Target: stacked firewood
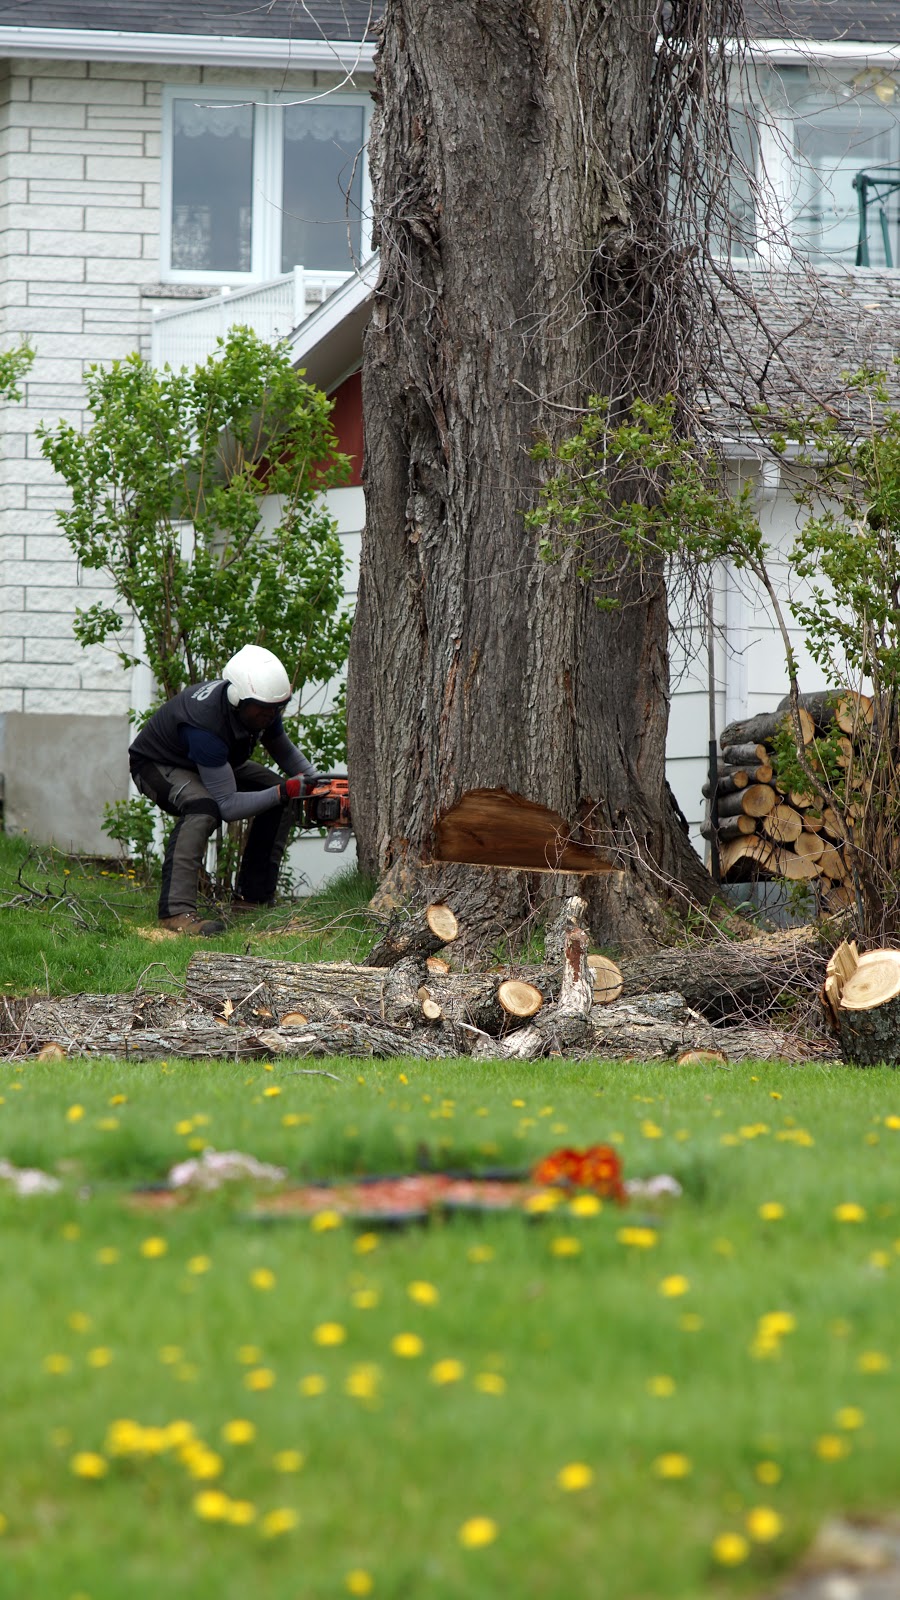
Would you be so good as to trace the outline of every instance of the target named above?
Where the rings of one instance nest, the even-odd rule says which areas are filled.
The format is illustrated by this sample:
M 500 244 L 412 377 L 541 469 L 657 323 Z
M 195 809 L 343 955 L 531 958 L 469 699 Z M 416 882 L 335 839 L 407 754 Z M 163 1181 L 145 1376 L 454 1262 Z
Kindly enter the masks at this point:
M 846 837 L 837 813 L 815 794 L 781 785 L 774 764 L 773 749 L 778 732 L 791 717 L 787 698 L 774 711 L 728 725 L 721 734 L 716 792 L 717 838 L 721 877 L 726 883 L 770 880 L 809 881 L 827 911 L 841 910 L 851 902 L 852 892 Z M 825 691 L 801 696 L 799 715 L 804 744 L 808 745 L 835 722 L 840 730 L 838 764 L 849 773 L 854 762 L 854 741 L 871 722 L 873 709 L 871 698 L 849 691 Z M 712 824 L 709 820 L 702 830 L 704 838 L 712 839 Z M 708 780 L 702 792 L 710 800 L 711 786 Z

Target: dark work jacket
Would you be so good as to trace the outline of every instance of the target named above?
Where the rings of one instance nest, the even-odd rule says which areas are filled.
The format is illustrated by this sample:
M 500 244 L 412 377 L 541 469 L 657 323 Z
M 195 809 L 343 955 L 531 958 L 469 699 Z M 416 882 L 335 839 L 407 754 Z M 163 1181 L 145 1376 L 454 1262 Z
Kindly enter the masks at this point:
M 196 769 L 196 764 L 189 757 L 181 729 L 188 727 L 204 730 L 220 738 L 228 749 L 227 761 L 234 770 L 247 761 L 261 736 L 245 729 L 227 698 L 228 685 L 224 680 L 190 686 L 160 706 L 134 740 L 129 750 L 132 767 L 138 769 L 147 762 L 165 766 L 178 766 Z M 280 716 L 262 737 L 263 745 L 283 732 Z

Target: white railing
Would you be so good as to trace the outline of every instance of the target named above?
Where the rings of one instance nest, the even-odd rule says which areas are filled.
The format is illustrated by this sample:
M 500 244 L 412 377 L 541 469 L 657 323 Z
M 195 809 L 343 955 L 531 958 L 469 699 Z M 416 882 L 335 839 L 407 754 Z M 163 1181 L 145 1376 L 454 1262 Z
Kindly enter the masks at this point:
M 192 366 L 202 362 L 216 351 L 218 338 L 225 337 L 233 325 L 247 325 L 261 338 L 272 343 L 287 336 L 302 323 L 308 314 L 354 274 L 348 272 L 317 271 L 296 267 L 293 272 L 265 283 L 231 291 L 226 288 L 213 297 L 172 309 L 155 311 L 151 328 L 151 362 L 154 368 Z

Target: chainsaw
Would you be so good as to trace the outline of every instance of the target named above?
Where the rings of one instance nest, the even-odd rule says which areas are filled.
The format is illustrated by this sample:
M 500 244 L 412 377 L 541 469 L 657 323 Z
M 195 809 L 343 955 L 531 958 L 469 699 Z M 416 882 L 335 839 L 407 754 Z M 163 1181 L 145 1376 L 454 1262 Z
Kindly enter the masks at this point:
M 346 850 L 352 831 L 348 780 L 344 777 L 325 775 L 305 784 L 299 803 L 301 820 L 299 826 L 308 829 L 317 828 L 326 830 L 325 849 L 327 853 L 340 853 Z

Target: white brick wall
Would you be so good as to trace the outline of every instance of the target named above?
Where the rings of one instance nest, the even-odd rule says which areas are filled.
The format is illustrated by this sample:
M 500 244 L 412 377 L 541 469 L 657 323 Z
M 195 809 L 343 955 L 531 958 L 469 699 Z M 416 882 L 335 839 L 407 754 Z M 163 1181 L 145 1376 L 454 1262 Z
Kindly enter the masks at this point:
M 147 349 L 150 308 L 161 301 L 143 298 L 141 290 L 159 283 L 161 94 L 165 84 L 224 83 L 222 74 L 195 67 L 149 68 L 132 64 L 41 61 L 13 61 L 0 65 L 0 335 L 6 348 L 27 337 L 37 352 L 21 405 L 2 407 L 0 439 L 0 710 L 59 711 L 63 704 L 79 714 L 120 715 L 131 705 L 131 687 L 111 653 L 81 650 L 71 632 L 75 607 L 109 597 L 98 573 L 81 574 L 57 528 L 54 512 L 65 503 L 65 491 L 41 453 L 35 429 L 63 417 L 78 427 L 86 421 L 82 381 L 86 366 Z M 332 80 L 271 71 L 239 73 L 241 85 L 290 91 L 325 87 Z

